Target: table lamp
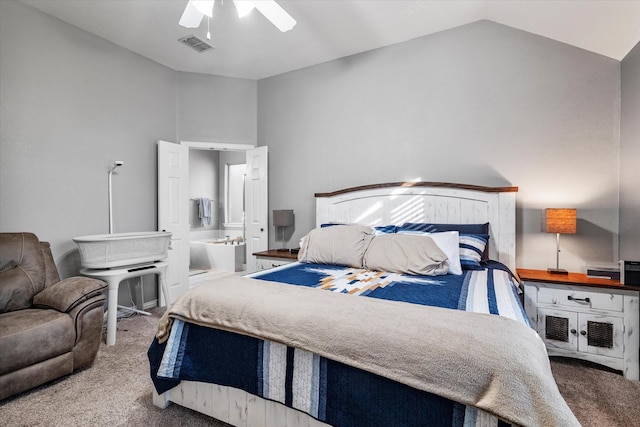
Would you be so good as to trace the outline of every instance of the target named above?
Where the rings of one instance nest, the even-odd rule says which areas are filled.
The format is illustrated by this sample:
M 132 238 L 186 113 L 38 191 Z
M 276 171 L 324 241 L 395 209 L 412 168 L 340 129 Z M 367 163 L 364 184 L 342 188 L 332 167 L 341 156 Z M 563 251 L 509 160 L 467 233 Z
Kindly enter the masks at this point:
M 284 238 L 285 228 L 294 225 L 294 215 L 293 210 L 273 210 L 273 224 L 276 228 L 276 229 L 280 228 L 282 236 L 282 248 L 276 250 L 281 251 L 288 251 L 284 246 L 285 240 Z
M 551 208 L 546 209 L 545 222 L 545 232 L 550 233 L 556 233 L 556 268 L 550 268 L 546 271 L 553 274 L 568 274 L 567 270 L 561 269 L 559 267 L 559 260 L 560 248 L 559 244 L 560 234 L 576 234 L 576 209 L 566 208 Z

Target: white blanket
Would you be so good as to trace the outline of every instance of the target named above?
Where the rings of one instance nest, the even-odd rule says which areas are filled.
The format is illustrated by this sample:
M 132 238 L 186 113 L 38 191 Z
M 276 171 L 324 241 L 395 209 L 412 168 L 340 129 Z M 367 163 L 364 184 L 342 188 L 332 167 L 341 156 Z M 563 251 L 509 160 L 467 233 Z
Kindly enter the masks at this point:
M 197 324 L 278 342 L 307 350 L 320 355 L 391 379 L 491 413 L 511 423 L 528 426 L 580 426 L 560 394 L 552 375 L 546 350 L 540 338 L 530 327 L 503 317 L 327 292 L 316 289 L 232 276 L 210 282 L 193 289 L 178 299 L 159 322 L 157 337 L 163 343 L 168 337 L 173 317 Z

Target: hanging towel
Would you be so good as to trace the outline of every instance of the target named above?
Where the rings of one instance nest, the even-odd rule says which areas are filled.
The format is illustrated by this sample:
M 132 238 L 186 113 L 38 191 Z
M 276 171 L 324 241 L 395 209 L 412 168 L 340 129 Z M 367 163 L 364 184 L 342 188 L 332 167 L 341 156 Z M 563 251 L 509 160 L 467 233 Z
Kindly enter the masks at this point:
M 201 226 L 211 225 L 211 205 L 212 201 L 207 198 L 199 198 L 199 217 L 201 220 Z

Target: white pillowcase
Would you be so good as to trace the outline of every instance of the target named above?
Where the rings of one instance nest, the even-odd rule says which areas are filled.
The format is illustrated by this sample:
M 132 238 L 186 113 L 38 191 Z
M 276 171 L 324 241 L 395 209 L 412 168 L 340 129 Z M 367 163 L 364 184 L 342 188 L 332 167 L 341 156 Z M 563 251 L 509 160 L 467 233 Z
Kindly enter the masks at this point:
M 459 252 L 460 251 L 459 244 L 459 231 L 452 231 L 432 233 L 409 231 L 404 230 L 402 231 L 398 231 L 398 234 L 407 234 L 424 235 L 432 238 L 433 240 L 447 256 L 449 261 L 449 274 L 462 275 L 462 270 Z

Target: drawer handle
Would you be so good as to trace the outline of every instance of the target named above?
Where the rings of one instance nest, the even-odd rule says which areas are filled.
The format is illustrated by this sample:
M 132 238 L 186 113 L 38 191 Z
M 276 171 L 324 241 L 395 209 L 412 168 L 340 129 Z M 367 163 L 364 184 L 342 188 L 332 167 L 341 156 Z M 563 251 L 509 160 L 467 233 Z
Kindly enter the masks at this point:
M 587 332 L 583 330 L 579 332 L 581 333 L 580 334 L 584 336 L 588 335 L 587 334 Z
M 569 299 L 567 300 L 579 302 L 590 303 L 590 299 L 589 297 L 583 298 L 575 298 L 569 295 L 567 298 Z
M 577 333 L 576 329 L 572 329 L 570 330 L 571 334 L 576 335 Z

